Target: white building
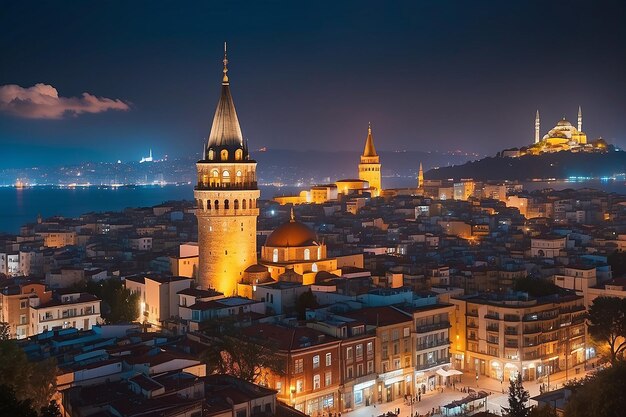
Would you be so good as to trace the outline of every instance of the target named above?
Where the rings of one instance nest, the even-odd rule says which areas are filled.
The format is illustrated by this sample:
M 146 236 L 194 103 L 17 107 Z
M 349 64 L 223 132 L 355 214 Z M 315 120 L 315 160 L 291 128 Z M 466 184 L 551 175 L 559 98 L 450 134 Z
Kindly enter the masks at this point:
M 30 298 L 31 330 L 30 334 L 37 334 L 55 329 L 63 329 L 71 327 L 81 330 L 89 330 L 98 323 L 101 318 L 100 299 L 91 294 L 78 292 L 61 294 L 57 297 L 45 303 L 40 303 L 38 298 Z

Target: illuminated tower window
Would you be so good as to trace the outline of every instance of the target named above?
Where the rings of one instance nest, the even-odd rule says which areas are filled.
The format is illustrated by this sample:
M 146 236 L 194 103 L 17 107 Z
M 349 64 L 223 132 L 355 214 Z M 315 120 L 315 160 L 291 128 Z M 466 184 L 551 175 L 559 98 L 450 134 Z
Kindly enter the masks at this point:
M 308 248 L 304 250 L 304 260 L 310 260 L 310 251 Z
M 221 160 L 224 161 L 228 160 L 228 151 L 225 149 L 223 149 L 220 154 Z
M 313 263 L 312 266 L 312 272 L 318 272 L 318 267 L 316 263 Z
M 278 262 L 278 249 L 273 249 L 273 255 L 272 257 L 274 263 Z
M 243 152 L 241 149 L 237 149 L 235 152 L 235 160 L 239 161 L 242 160 Z

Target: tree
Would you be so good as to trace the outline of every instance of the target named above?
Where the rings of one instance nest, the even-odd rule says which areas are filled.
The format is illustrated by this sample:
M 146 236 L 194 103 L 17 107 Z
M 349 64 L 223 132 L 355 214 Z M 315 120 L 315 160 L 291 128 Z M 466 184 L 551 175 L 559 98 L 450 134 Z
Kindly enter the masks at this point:
M 284 360 L 276 354 L 276 348 L 267 340 L 260 340 L 243 335 L 232 322 L 216 322 L 211 326 L 205 329 L 205 333 L 211 338 L 211 345 L 201 353 L 200 358 L 207 366 L 207 372 L 212 373 L 231 375 L 255 383 L 262 382 L 268 372 L 280 375 L 284 374 Z
M 598 372 L 595 376 L 589 377 L 567 386 L 572 392 L 565 409 L 565 417 L 612 417 L 623 416 L 626 409 L 626 395 L 624 395 L 624 386 L 626 386 L 626 362 L 620 361 L 614 365 Z
M 5 341 L 0 341 L 0 385 L 9 386 L 13 390 L 18 401 L 23 401 L 30 400 L 36 410 L 49 404 L 50 399 L 56 390 L 56 363 L 51 359 L 38 362 L 29 362 L 25 354 L 20 348 L 15 340 L 7 340 Z
M 15 389 L 9 385 L 0 385 L 0 416 L 23 417 L 37 417 L 37 413 L 32 406 L 32 402 L 30 399 L 20 400 L 16 397 Z
M 529 417 L 557 417 L 556 410 L 550 406 L 549 405 L 545 405 L 541 407 L 538 407 L 540 406 L 534 407 L 530 410 Z
M 10 336 L 10 327 L 8 323 L 4 322 L 0 322 L 0 340 L 8 340 Z
M 112 278 L 96 282 L 92 280 L 88 280 L 75 286 L 73 290 L 83 291 L 94 295 L 102 300 L 102 316 L 108 324 L 125 323 L 137 321 L 139 314 L 140 295 L 132 293 L 124 287 L 122 281 L 116 278 Z
M 516 378 L 510 380 L 508 402 L 510 407 L 501 407 L 508 417 L 528 417 L 530 413 L 530 408 L 526 405 L 530 397 L 529 392 L 523 388 L 521 373 L 520 375 L 519 372 Z
M 59 406 L 56 400 L 51 400 L 47 407 L 42 407 L 40 413 L 40 417 L 62 417 L 61 411 Z
M 614 297 L 598 297 L 593 301 L 588 313 L 588 329 L 589 333 L 596 342 L 608 344 L 609 358 L 612 364 L 615 364 L 618 360 L 622 358 L 626 347 L 626 299 L 622 299 Z

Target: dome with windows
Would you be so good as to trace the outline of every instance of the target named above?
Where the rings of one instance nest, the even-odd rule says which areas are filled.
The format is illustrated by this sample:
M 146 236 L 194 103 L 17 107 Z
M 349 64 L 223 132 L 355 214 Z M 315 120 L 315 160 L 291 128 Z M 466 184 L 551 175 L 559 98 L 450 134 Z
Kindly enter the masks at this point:
M 318 245 L 316 233 L 305 225 L 292 219 L 287 223 L 280 226 L 270 234 L 266 241 L 266 246 L 275 247 L 294 247 L 313 246 Z

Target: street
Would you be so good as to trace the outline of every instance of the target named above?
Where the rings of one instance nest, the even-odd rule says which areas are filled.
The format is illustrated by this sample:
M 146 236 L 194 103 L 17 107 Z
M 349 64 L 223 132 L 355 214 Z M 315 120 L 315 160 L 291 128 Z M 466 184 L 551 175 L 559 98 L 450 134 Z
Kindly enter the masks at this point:
M 476 381 L 474 373 L 463 373 L 461 382 L 456 384 L 455 388 L 445 387 L 441 393 L 441 389 L 422 394 L 421 401 L 409 406 L 403 398 L 392 402 L 362 407 L 346 413 L 342 413 L 342 417 L 375 417 L 390 412 L 395 413 L 395 409 L 400 409 L 400 417 L 409 417 L 413 414 L 424 415 L 433 411 L 453 401 L 462 399 L 469 394 L 462 392 L 463 388 L 470 388 L 476 391 L 485 391 L 490 394 L 487 398 L 487 410 L 499 415 L 502 413 L 502 407 L 508 405 L 508 382 L 503 382 L 483 375 Z M 562 371 L 550 376 L 550 390 L 554 390 L 562 387 L 565 381 L 566 372 Z M 540 394 L 540 385 L 548 381 L 524 381 L 523 385 L 532 397 Z M 590 369 L 584 370 L 581 365 L 577 374 L 575 368 L 568 372 L 568 379 L 583 378 Z M 531 406 L 534 401 L 530 400 Z

